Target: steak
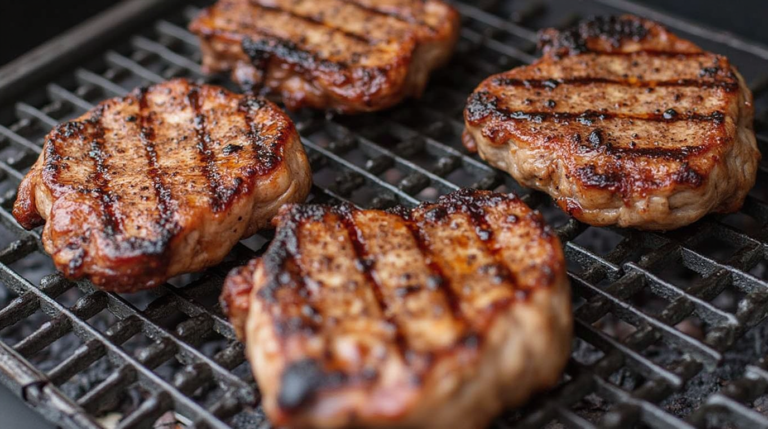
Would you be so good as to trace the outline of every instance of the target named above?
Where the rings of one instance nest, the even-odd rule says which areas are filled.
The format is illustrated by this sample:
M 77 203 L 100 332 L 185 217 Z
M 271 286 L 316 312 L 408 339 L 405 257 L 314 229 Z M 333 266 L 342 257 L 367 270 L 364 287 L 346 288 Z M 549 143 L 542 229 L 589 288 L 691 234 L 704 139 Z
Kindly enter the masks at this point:
M 232 79 L 247 89 L 279 94 L 287 107 L 294 110 L 303 107 L 332 110 L 347 113 L 367 112 L 388 108 L 411 96 L 419 96 L 424 90 L 430 73 L 449 59 L 459 33 L 459 16 L 451 7 L 438 0 L 221 0 L 205 10 L 190 24 L 190 30 L 200 36 L 204 70 L 210 73 L 232 71 Z
M 311 171 L 294 125 L 284 112 L 272 103 L 256 97 L 236 95 L 218 87 L 200 85 L 179 79 L 133 91 L 130 95 L 105 101 L 75 120 L 57 126 L 46 138 L 42 153 L 21 184 L 12 214 L 23 227 L 30 229 L 44 224 L 42 239 L 46 251 L 52 255 L 56 267 L 70 278 L 87 278 L 105 290 L 127 292 L 155 286 L 175 275 L 200 270 L 220 262 L 238 241 L 267 226 L 283 203 L 304 201 L 311 185 Z
M 709 213 L 728 213 L 738 210 L 755 181 L 760 156 L 754 135 L 752 96 L 742 77 L 725 57 L 702 50 L 689 41 L 680 39 L 658 24 L 632 16 L 589 19 L 566 31 L 547 30 L 541 34 L 544 56 L 535 63 L 487 78 L 470 97 L 465 112 L 465 144 L 494 166 L 510 173 L 519 183 L 549 193 L 564 210 L 581 221 L 594 225 L 612 225 L 665 231 L 689 224 Z
M 356 209 L 350 206 L 289 205 L 276 217 L 276 238 L 262 257 L 232 272 L 225 283 L 222 302 L 245 346 L 259 385 L 265 410 L 275 425 L 300 428 L 429 428 L 475 429 L 484 426 L 505 407 L 519 405 L 533 393 L 555 385 L 569 355 L 572 324 L 569 289 L 560 241 L 540 216 L 514 196 L 464 189 L 412 210 L 390 212 Z

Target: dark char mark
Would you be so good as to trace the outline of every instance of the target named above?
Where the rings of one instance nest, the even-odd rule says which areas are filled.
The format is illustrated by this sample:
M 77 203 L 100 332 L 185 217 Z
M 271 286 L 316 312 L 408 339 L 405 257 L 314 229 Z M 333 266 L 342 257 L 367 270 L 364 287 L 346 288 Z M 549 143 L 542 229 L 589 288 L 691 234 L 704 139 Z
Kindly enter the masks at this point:
M 576 121 L 586 125 L 591 125 L 595 122 L 613 119 L 631 119 L 640 121 L 659 122 L 672 122 L 683 121 L 724 123 L 726 117 L 722 112 L 716 111 L 709 114 L 704 114 L 691 112 L 670 114 L 666 112 L 651 113 L 639 115 L 597 111 L 571 112 L 527 111 L 514 111 L 498 108 L 498 99 L 486 91 L 478 91 L 470 96 L 466 109 L 467 119 L 476 123 L 490 116 L 503 120 L 517 120 L 541 123 L 551 120 L 559 123 Z
M 213 142 L 209 132 L 208 133 L 206 122 L 207 118 L 201 111 L 200 88 L 198 84 L 193 83 L 187 94 L 187 100 L 193 111 L 194 117 L 194 127 L 198 138 L 196 146 L 199 152 L 202 169 L 208 185 L 211 195 L 212 207 L 214 212 L 221 212 L 227 207 L 233 194 L 225 189 L 221 180 L 221 175 L 216 164 L 215 153 L 210 149 Z
M 563 54 L 567 53 L 574 54 L 589 52 L 588 39 L 601 38 L 607 41 L 614 47 L 619 47 L 624 40 L 641 41 L 649 35 L 648 30 L 639 19 L 613 16 L 597 16 L 581 21 L 571 28 L 556 33 L 546 32 L 541 33 L 539 43 L 541 48 L 553 49 Z
M 102 221 L 104 225 L 104 233 L 109 238 L 114 238 L 115 234 L 121 230 L 121 224 L 116 220 L 114 206 L 117 201 L 117 197 L 111 190 L 109 184 L 109 172 L 105 162 L 107 156 L 104 151 L 104 137 L 105 133 L 102 122 L 104 111 L 106 106 L 102 104 L 97 109 L 92 116 L 87 122 L 92 128 L 90 147 L 88 155 L 94 162 L 95 166 L 94 181 L 96 185 L 94 189 L 94 193 L 97 197 L 101 208 Z
M 584 77 L 540 80 L 538 79 L 519 79 L 503 77 L 498 77 L 493 80 L 494 84 L 501 86 L 520 87 L 539 89 L 554 89 L 562 85 L 585 86 L 599 84 L 617 85 L 631 87 L 649 88 L 660 87 L 684 87 L 707 88 L 719 88 L 729 92 L 737 91 L 739 87 L 738 83 L 734 80 L 714 80 L 692 79 L 681 79 L 665 81 L 640 81 L 632 82 L 625 80 L 619 80 L 597 77 Z
M 616 189 L 621 185 L 622 175 L 618 172 L 614 171 L 610 171 L 603 173 L 599 173 L 594 165 L 586 165 L 588 166 L 581 167 L 576 170 L 576 175 L 585 186 L 603 189 Z
M 404 359 L 407 355 L 408 347 L 402 328 L 393 317 L 387 317 L 388 305 L 384 297 L 381 284 L 377 281 L 372 271 L 372 266 L 375 261 L 371 258 L 366 245 L 363 233 L 353 219 L 353 212 L 357 209 L 347 204 L 343 204 L 334 208 L 333 211 L 340 216 L 342 223 L 346 229 L 352 243 L 356 258 L 360 261 L 365 276 L 374 293 L 379 308 L 389 324 L 395 329 L 395 342 L 399 353 Z
M 669 147 L 652 147 L 638 148 L 632 145 L 628 148 L 614 146 L 606 137 L 602 129 L 596 128 L 590 132 L 587 138 L 588 145 L 582 143 L 582 139 L 580 134 L 574 134 L 571 138 L 571 142 L 578 145 L 581 148 L 586 148 L 619 158 L 626 156 L 638 156 L 650 158 L 664 159 L 681 161 L 691 156 L 707 150 L 707 145 L 691 146 Z
M 581 182 L 584 186 L 614 191 L 625 195 L 628 190 L 631 186 L 624 180 L 624 176 L 621 172 L 612 170 L 606 171 L 602 173 L 598 172 L 596 166 L 591 165 L 576 168 L 575 175 Z M 704 177 L 688 165 L 688 163 L 683 163 L 677 172 L 672 175 L 672 180 L 676 183 L 693 187 L 698 187 L 704 182 Z
M 224 147 L 222 151 L 224 155 L 229 155 L 237 153 L 243 150 L 243 146 L 232 144 L 228 144 L 228 145 Z
M 300 255 L 300 246 L 298 233 L 299 229 L 304 222 L 321 222 L 323 218 L 332 208 L 326 206 L 305 204 L 307 205 L 292 205 L 289 211 L 280 216 L 280 223 L 276 232 L 275 238 L 262 258 L 262 262 L 266 273 L 270 280 L 259 292 L 259 296 L 267 302 L 273 304 L 277 303 L 277 293 L 281 288 L 288 287 L 296 289 L 300 295 L 307 296 L 306 286 L 300 275 L 296 272 L 297 268 L 295 259 Z
M 444 273 L 441 267 L 433 258 L 428 239 L 425 235 L 421 226 L 418 222 L 407 220 L 406 223 L 421 253 L 425 256 L 425 260 L 431 272 L 430 277 L 431 281 L 428 287 L 441 290 L 444 295 L 453 315 L 454 319 L 460 322 L 466 326 L 470 326 L 469 322 L 461 310 L 460 305 L 460 300 L 452 288 L 450 280 Z
M 258 163 L 256 170 L 248 172 L 248 175 L 264 175 L 272 171 L 279 166 L 283 159 L 283 152 L 279 145 L 285 143 L 281 139 L 286 133 L 285 124 L 281 124 L 274 132 L 278 137 L 269 145 L 266 144 L 267 136 L 262 133 L 260 128 L 261 124 L 256 121 L 253 116 L 253 111 L 262 109 L 266 107 L 266 100 L 252 96 L 245 96 L 240 102 L 238 109 L 243 118 L 246 128 L 246 136 L 251 143 L 254 156 Z
M 465 111 L 466 120 L 476 123 L 488 117 L 493 116 L 498 112 L 498 99 L 489 92 L 487 91 L 476 91 L 471 94 L 468 99 Z
M 323 319 L 323 315 L 308 302 L 310 297 L 305 278 L 298 260 L 301 256 L 301 245 L 299 235 L 299 230 L 305 222 L 320 222 L 331 208 L 318 205 L 292 205 L 288 213 L 283 213 L 280 217 L 280 223 L 277 229 L 275 237 L 266 252 L 261 259 L 265 272 L 269 280 L 258 292 L 259 298 L 271 305 L 301 306 L 300 314 L 295 316 L 278 318 L 274 320 L 275 332 L 283 338 L 298 333 L 313 334 L 318 330 Z M 288 294 L 280 294 L 281 290 Z
M 372 44 L 376 41 L 364 35 L 349 32 L 340 28 L 332 27 L 323 22 L 322 17 L 306 16 L 299 15 L 291 10 L 286 9 L 282 9 L 278 7 L 258 4 L 257 7 L 268 11 L 284 13 L 295 19 L 322 26 L 328 28 L 333 31 L 340 33 L 351 39 L 368 44 Z
M 147 87 L 137 88 L 136 95 L 139 103 L 138 122 L 140 139 L 144 147 L 148 164 L 148 174 L 152 182 L 158 202 L 159 218 L 156 223 L 159 237 L 156 241 L 151 242 L 133 243 L 133 245 L 144 247 L 144 252 L 155 254 L 163 254 L 167 253 L 169 241 L 179 232 L 179 226 L 174 217 L 177 208 L 173 198 L 171 190 L 163 181 L 163 175 L 158 160 L 158 156 L 154 141 L 155 133 L 152 124 L 152 116 L 147 111 Z
M 286 367 L 281 375 L 280 388 L 277 399 L 279 407 L 287 411 L 294 411 L 299 409 L 311 401 L 321 389 L 339 386 L 346 382 L 347 377 L 344 373 L 338 372 L 326 372 L 321 363 L 316 360 L 310 358 L 293 362 Z
M 264 37 L 255 40 L 250 38 L 244 38 L 242 42 L 242 48 L 253 64 L 257 69 L 265 73 L 268 65 L 271 58 L 276 57 L 288 63 L 293 64 L 306 70 L 316 70 L 334 73 L 339 73 L 347 69 L 348 65 L 343 62 L 332 61 L 321 58 L 316 53 L 300 48 L 295 42 L 267 34 L 263 30 L 253 29 L 262 33 Z M 258 85 L 262 83 L 253 83 Z
M 516 281 L 511 271 L 503 260 L 494 236 L 493 230 L 489 223 L 485 209 L 487 207 L 496 207 L 503 203 L 510 198 L 517 198 L 502 195 L 476 191 L 469 189 L 461 189 L 439 198 L 437 204 L 440 209 L 429 212 L 429 221 L 439 221 L 446 217 L 456 213 L 463 213 L 467 215 L 477 236 L 484 244 L 489 253 L 494 257 L 495 264 L 491 266 L 480 267 L 488 274 L 492 274 L 495 282 L 507 284 L 511 290 L 516 290 Z

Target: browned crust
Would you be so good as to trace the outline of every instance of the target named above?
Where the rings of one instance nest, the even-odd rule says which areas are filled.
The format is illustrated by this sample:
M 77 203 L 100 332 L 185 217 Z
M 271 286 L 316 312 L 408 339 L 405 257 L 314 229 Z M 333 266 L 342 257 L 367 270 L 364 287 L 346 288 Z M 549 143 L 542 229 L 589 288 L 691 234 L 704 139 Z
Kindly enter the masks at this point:
M 261 184 L 272 181 L 278 175 L 287 173 L 286 148 L 299 148 L 298 157 L 306 161 L 293 123 L 277 106 L 263 99 L 230 93 L 223 89 L 177 79 L 169 82 L 135 90 L 125 97 L 106 100 L 75 120 L 59 125 L 47 136 L 41 156 L 21 183 L 13 214 L 22 226 L 29 229 L 40 225 L 47 218 L 42 236 L 46 251 L 52 255 L 56 267 L 71 279 L 87 278 L 104 290 L 127 292 L 157 286 L 178 272 L 169 272 L 174 253 L 189 239 L 189 233 L 203 225 L 200 220 L 209 212 L 215 217 L 226 216 L 232 207 L 240 208 L 254 197 Z M 240 172 L 234 188 L 226 188 L 218 182 L 219 173 L 215 164 L 210 160 L 206 146 L 205 115 L 197 114 L 200 155 L 199 165 L 208 181 L 211 202 L 210 207 L 180 208 L 178 200 L 183 197 L 170 188 L 157 162 L 158 150 L 154 141 L 155 127 L 163 124 L 153 124 L 153 113 L 146 109 L 144 99 L 147 92 L 183 89 L 194 105 L 194 97 L 227 97 L 238 106 L 244 106 L 238 111 L 246 117 L 245 123 L 249 125 L 255 110 L 267 109 L 271 134 L 258 151 L 250 167 Z M 136 123 L 146 154 L 147 169 L 144 173 L 150 178 L 158 203 L 158 218 L 145 227 L 154 229 L 150 238 L 129 237 L 124 234 L 122 222 L 113 212 L 121 192 L 133 192 L 129 189 L 113 189 L 105 178 L 107 171 L 103 163 L 105 147 L 109 143 L 102 130 L 102 117 L 111 113 L 111 109 L 126 105 L 139 105 L 139 114 L 130 121 Z M 75 183 L 59 180 L 61 172 L 72 168 L 66 153 L 77 141 L 91 145 L 89 155 L 95 164 L 95 173 L 89 182 Z M 251 235 L 268 224 L 267 219 L 247 225 L 242 231 L 242 236 Z M 42 198 L 49 201 L 48 213 L 38 206 Z M 301 189 L 296 194 L 297 201 L 303 199 L 309 189 Z M 246 134 L 253 130 L 242 130 Z
M 458 212 L 468 217 L 490 252 L 498 258 L 505 244 L 495 239 L 485 214 L 487 209 L 509 204 L 513 208 L 504 223 L 527 231 L 527 240 L 539 247 L 547 247 L 541 259 L 547 261 L 546 266 L 516 267 L 514 276 L 499 258 L 494 266 L 500 281 L 516 289 L 514 296 L 489 303 L 469 320 L 458 309 L 460 299 L 451 292 L 451 277 L 443 271 L 443 262 L 432 261 L 430 270 L 436 286 L 454 310 L 457 323 L 467 329 L 456 342 L 444 349 L 430 351 L 427 365 L 418 365 L 417 353 L 402 339 L 397 346 L 402 356 L 411 356 L 413 384 L 398 386 L 398 400 L 388 404 L 376 404 L 385 398 L 373 399 L 357 417 L 349 418 L 350 425 L 365 425 L 378 419 L 384 427 L 413 424 L 421 419 L 417 410 L 434 406 L 418 392 L 438 382 L 445 370 L 458 362 L 469 367 L 480 365 L 477 360 L 504 358 L 484 349 L 486 342 L 499 345 L 498 335 L 517 324 L 509 319 L 513 308 L 534 308 L 542 310 L 534 318 L 542 318 L 542 350 L 548 353 L 547 369 L 532 361 L 528 375 L 518 374 L 522 389 L 497 401 L 505 406 L 516 405 L 525 400 L 531 392 L 546 388 L 555 383 L 567 357 L 570 334 L 570 313 L 564 260 L 559 240 L 537 212 L 533 212 L 515 197 L 482 191 L 464 190 L 440 198 L 437 203 L 422 205 L 411 212 L 399 211 L 398 215 L 408 224 L 422 254 L 430 255 L 431 244 L 426 240 L 424 231 L 426 227 L 451 228 L 449 219 Z M 277 228 L 276 237 L 263 257 L 231 273 L 226 282 L 223 297 L 236 330 L 242 334 L 242 322 L 245 311 L 243 295 L 248 288 L 244 283 L 245 277 L 258 285 L 252 291 L 245 340 L 261 386 L 269 416 L 274 424 L 307 427 L 317 423 L 315 412 L 321 411 L 324 396 L 337 394 L 342 397 L 352 391 L 376 392 L 376 377 L 364 374 L 347 374 L 310 359 L 286 362 L 281 375 L 265 368 L 264 353 L 274 353 L 273 347 L 286 348 L 285 357 L 291 356 L 289 344 L 320 329 L 316 324 L 314 311 L 296 315 L 292 310 L 274 309 L 291 296 L 292 305 L 301 306 L 304 275 L 298 271 L 297 258 L 301 257 L 300 229 L 309 223 L 334 223 L 330 217 L 342 219 L 361 261 L 367 260 L 366 245 L 359 225 L 353 220 L 359 211 L 349 206 L 290 205 L 283 208 L 276 219 Z M 307 385 L 302 391 L 305 396 L 288 405 L 276 398 L 279 379 L 293 376 L 306 380 Z M 556 314 L 550 314 L 549 300 L 558 301 Z M 479 415 L 475 420 L 479 426 L 493 413 Z M 384 309 L 387 305 L 378 294 L 375 298 Z M 347 417 L 327 417 L 334 421 L 347 421 Z M 329 423 L 330 427 L 351 427 L 343 424 Z M 371 270 L 364 262 L 361 269 Z M 301 265 L 321 262 L 304 261 Z M 393 329 L 401 329 L 390 321 Z M 376 280 L 369 276 L 375 287 Z
M 266 93 L 278 93 L 287 107 L 293 111 L 304 107 L 335 110 L 346 114 L 381 110 L 393 106 L 409 96 L 418 96 L 423 92 L 427 74 L 447 61 L 459 35 L 460 19 L 458 13 L 446 4 L 446 18 L 436 27 L 429 27 L 409 16 L 367 5 L 362 2 L 344 0 L 348 4 L 365 9 L 371 14 L 383 14 L 411 23 L 414 27 L 413 34 L 401 40 L 396 52 L 387 63 L 377 66 L 364 66 L 351 61 L 336 61 L 326 59 L 313 50 L 302 47 L 302 40 L 291 40 L 275 36 L 259 28 L 248 28 L 238 32 L 224 31 L 216 27 L 214 16 L 218 14 L 226 14 L 232 2 L 222 1 L 202 12 L 190 25 L 190 31 L 200 36 L 203 54 L 203 69 L 209 73 L 232 71 L 232 79 L 247 90 L 260 89 Z M 303 87 L 285 86 L 286 82 L 298 76 L 303 80 Z M 356 40 L 366 37 L 325 25 Z M 255 10 L 262 9 L 284 11 L 278 7 L 268 7 L 254 2 L 251 6 Z M 297 16 L 298 21 L 309 21 L 323 25 L 323 21 Z M 440 51 L 438 55 L 430 53 L 427 58 L 422 58 L 422 53 L 428 50 Z M 369 41 L 373 48 L 379 42 Z M 418 60 L 426 64 L 413 64 Z
M 651 195 L 671 196 L 682 191 L 701 191 L 713 187 L 715 164 L 727 159 L 732 150 L 741 141 L 740 129 L 752 131 L 752 96 L 738 73 L 725 57 L 705 52 L 690 42 L 678 38 L 658 24 L 632 16 L 589 19 L 566 31 L 547 30 L 541 34 L 545 54 L 538 62 L 487 78 L 469 98 L 464 115 L 467 128 L 462 139 L 469 151 L 477 151 L 479 139 L 484 146 L 481 155 L 497 167 L 508 170 L 523 184 L 549 192 L 563 209 L 584 222 L 606 226 L 615 222 L 601 220 L 583 208 L 587 205 L 579 196 L 569 194 L 571 189 L 580 189 L 582 194 L 603 195 L 595 200 L 608 201 L 617 196 L 627 207 Z M 722 100 L 714 111 L 679 111 L 672 109 L 652 113 L 634 114 L 610 111 L 564 111 L 556 95 L 544 109 L 509 110 L 499 106 L 502 102 L 497 93 L 506 88 L 520 88 L 525 91 L 534 90 L 543 97 L 557 89 L 560 94 L 599 87 L 649 93 L 663 88 L 699 89 L 702 94 Z M 601 56 L 629 57 L 641 64 L 658 57 L 676 59 L 695 58 L 701 69 L 696 77 L 665 80 L 648 80 L 625 74 L 623 78 L 609 78 L 602 76 L 549 78 L 548 74 L 562 63 L 587 62 Z M 668 125 L 683 123 L 694 125 L 706 130 L 703 140 L 689 141 L 687 146 L 666 147 L 616 146 L 601 128 L 611 122 L 624 124 L 641 123 L 661 129 Z M 551 173 L 551 185 L 546 177 L 531 179 L 517 171 L 513 157 L 508 159 L 503 148 L 511 145 L 527 152 L 540 153 L 563 171 Z M 669 229 L 682 225 L 680 220 L 626 221 L 621 225 L 657 229 Z M 729 200 L 714 206 L 714 212 L 729 212 L 740 206 L 745 194 L 745 189 L 735 203 L 732 194 L 722 196 Z M 753 147 L 754 158 L 746 166 L 753 169 L 761 155 Z

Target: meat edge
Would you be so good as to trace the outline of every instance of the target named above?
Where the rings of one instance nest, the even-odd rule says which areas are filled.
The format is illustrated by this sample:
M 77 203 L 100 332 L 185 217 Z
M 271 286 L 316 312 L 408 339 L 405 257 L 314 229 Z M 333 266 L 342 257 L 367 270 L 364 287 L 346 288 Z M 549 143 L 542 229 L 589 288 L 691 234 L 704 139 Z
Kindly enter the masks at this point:
M 322 73 L 293 64 L 276 57 L 270 59 L 266 70 L 259 70 L 243 50 L 242 41 L 227 35 L 216 34 L 205 21 L 210 18 L 206 9 L 190 26 L 190 30 L 199 36 L 202 55 L 203 71 L 208 74 L 230 72 L 233 81 L 249 90 L 258 82 L 271 93 L 279 93 L 286 107 L 294 111 L 304 107 L 333 110 L 346 114 L 369 112 L 381 110 L 391 107 L 408 97 L 418 97 L 423 93 L 432 71 L 444 65 L 451 57 L 459 36 L 460 16 L 454 9 L 446 5 L 448 9 L 445 28 L 435 38 L 425 41 L 413 40 L 407 52 L 397 56 L 392 64 L 380 67 L 352 67 L 346 70 L 352 78 L 352 83 L 337 87 L 332 83 L 339 80 L 337 76 L 326 76 Z M 354 76 L 367 76 L 386 75 L 387 82 L 371 91 L 371 85 L 358 85 Z
M 386 386 L 372 390 L 351 386 L 317 393 L 320 399 L 299 410 L 287 411 L 280 408 L 277 399 L 285 362 L 280 347 L 281 340 L 272 320 L 257 295 L 259 288 L 253 287 L 245 328 L 246 352 L 261 389 L 263 405 L 273 424 L 295 427 L 349 428 L 361 426 L 379 428 L 414 427 L 433 429 L 449 427 L 457 429 L 473 429 L 485 425 L 504 408 L 521 405 L 534 393 L 551 387 L 557 383 L 570 353 L 572 330 L 570 288 L 564 268 L 556 277 L 551 286 L 535 290 L 525 302 L 512 303 L 506 311 L 497 315 L 483 343 L 489 350 L 482 350 L 483 361 L 467 365 L 458 354 L 444 358 L 431 370 L 423 385 L 416 387 L 404 380 L 402 386 Z M 265 284 L 268 279 L 258 263 L 253 272 L 254 284 Z M 378 401 L 361 400 L 374 395 L 383 395 L 389 402 L 383 410 Z M 459 371 L 470 368 L 475 371 Z
M 17 201 L 14 207 L 14 215 L 25 228 L 29 229 L 45 222 L 42 235 L 43 247 L 52 257 L 57 268 L 70 278 L 87 278 L 104 290 L 119 292 L 130 292 L 157 286 L 169 278 L 182 273 L 206 268 L 219 263 L 239 240 L 269 226 L 272 218 L 283 204 L 304 201 L 312 185 L 311 169 L 299 137 L 292 125 L 283 137 L 283 161 L 279 167 L 265 176 L 251 178 L 250 194 L 238 194 L 229 209 L 212 222 L 208 216 L 189 216 L 184 229 L 170 241 L 165 252 L 173 258 L 159 265 L 158 255 L 122 255 L 107 253 L 110 243 L 104 243 L 97 232 L 101 226 L 97 214 L 99 209 L 83 202 L 75 190 L 54 200 L 52 190 L 43 183 L 42 170 L 45 151 L 38 159 L 20 185 Z M 86 245 L 74 241 L 77 237 L 57 245 L 54 237 L 72 236 L 72 218 L 85 220 L 85 225 L 73 225 L 78 229 L 90 231 Z M 237 221 L 241 213 L 250 213 L 250 219 Z M 65 213 L 60 222 L 56 213 Z M 281 116 L 285 114 L 273 107 Z
M 607 190 L 587 187 L 567 177 L 562 161 L 545 148 L 532 148 L 509 138 L 506 144 L 495 144 L 483 136 L 483 123 L 474 126 L 466 121 L 466 131 L 473 140 L 480 156 L 496 168 L 506 171 L 521 184 L 547 193 L 553 197 L 561 208 L 582 222 L 597 226 L 615 225 L 648 230 L 671 230 L 690 224 L 711 212 L 720 213 L 730 213 L 740 209 L 750 189 L 754 186 L 758 164 L 761 157 L 753 130 L 753 109 L 752 96 L 742 76 L 733 68 L 739 82 L 739 113 L 736 125 L 736 137 L 700 186 L 674 184 L 670 187 L 650 191 L 647 196 L 632 195 L 627 201 Z M 547 166 L 543 175 L 541 166 Z

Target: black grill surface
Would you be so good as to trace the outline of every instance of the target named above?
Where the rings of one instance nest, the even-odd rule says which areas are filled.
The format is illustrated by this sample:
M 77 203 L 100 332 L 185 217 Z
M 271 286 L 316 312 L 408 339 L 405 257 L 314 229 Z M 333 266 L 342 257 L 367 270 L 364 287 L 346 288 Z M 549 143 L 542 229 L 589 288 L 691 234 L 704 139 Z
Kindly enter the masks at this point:
M 382 113 L 343 118 L 310 111 L 293 114 L 315 172 L 311 202 L 349 201 L 363 207 L 411 206 L 465 186 L 522 194 L 528 204 L 542 212 L 563 241 L 573 288 L 576 325 L 574 352 L 560 386 L 496 420 L 493 427 L 734 428 L 768 428 L 768 326 L 762 322 L 768 312 L 768 168 L 761 164 L 756 185 L 741 212 L 725 216 L 710 216 L 687 228 L 664 234 L 587 226 L 565 216 L 548 197 L 525 189 L 465 151 L 461 145 L 462 113 L 466 97 L 484 77 L 535 60 L 536 30 L 547 26 L 563 27 L 592 14 L 632 12 L 661 21 L 707 49 L 726 55 L 737 65 L 756 94 L 758 139 L 764 154 L 768 137 L 765 118 L 768 105 L 768 50 L 717 31 L 655 13 L 622 0 L 471 1 L 455 2 L 464 19 L 461 41 L 451 64 L 435 74 L 424 97 Z M 178 277 L 154 291 L 127 295 L 100 292 L 87 282 L 70 282 L 59 275 L 42 249 L 39 230 L 26 232 L 9 215 L 19 181 L 39 155 L 44 135 L 57 123 L 77 117 L 102 99 L 120 95 L 135 87 L 179 76 L 202 78 L 197 40 L 184 28 L 203 2 L 135 28 L 131 36 L 17 97 L 0 99 L 0 332 L 0 380 L 51 421 L 66 428 L 141 427 L 253 428 L 269 426 L 259 405 L 259 392 L 232 328 L 216 304 L 226 272 L 261 252 L 271 239 L 268 233 L 242 241 L 222 264 L 203 273 Z M 206 78 L 228 86 L 226 78 Z

